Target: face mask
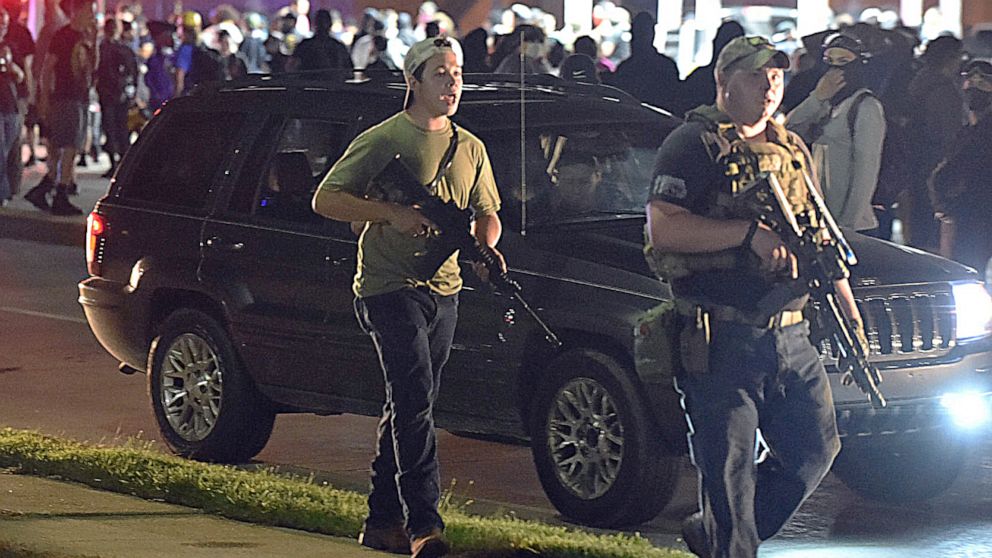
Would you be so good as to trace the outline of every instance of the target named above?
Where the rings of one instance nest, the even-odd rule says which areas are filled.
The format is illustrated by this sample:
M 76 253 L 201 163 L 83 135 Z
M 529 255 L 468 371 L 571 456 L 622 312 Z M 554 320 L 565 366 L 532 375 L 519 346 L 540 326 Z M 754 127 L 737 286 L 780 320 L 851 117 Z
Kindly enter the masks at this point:
M 985 110 L 992 106 L 992 92 L 987 92 L 977 89 L 968 89 L 964 92 L 967 104 L 970 110 L 977 112 L 980 112 Z
M 524 42 L 524 55 L 531 58 L 537 58 L 543 55 L 543 45 L 540 43 Z

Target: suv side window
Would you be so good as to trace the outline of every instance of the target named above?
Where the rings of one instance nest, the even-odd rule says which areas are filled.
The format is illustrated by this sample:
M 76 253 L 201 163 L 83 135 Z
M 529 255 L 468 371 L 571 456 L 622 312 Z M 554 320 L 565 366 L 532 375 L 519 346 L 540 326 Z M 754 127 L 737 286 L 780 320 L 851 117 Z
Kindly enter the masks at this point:
M 642 213 L 645 205 L 656 152 L 665 134 L 655 126 L 633 123 L 618 125 L 571 125 L 539 128 L 530 131 L 526 141 L 527 226 L 546 226 L 600 215 Z M 501 131 L 484 136 L 504 203 L 501 214 L 505 223 L 518 230 L 522 214 L 519 201 L 524 197 L 520 184 L 519 134 Z
M 311 201 L 317 186 L 330 167 L 343 153 L 348 125 L 319 119 L 289 118 L 283 124 L 268 127 L 277 137 L 274 143 L 271 137 L 261 137 L 256 152 L 260 155 L 244 167 L 229 208 L 236 213 L 248 214 L 263 220 L 297 224 L 319 224 L 326 220 L 312 211 Z
M 170 113 L 156 131 L 151 143 L 142 150 L 142 160 L 132 168 L 125 178 L 126 182 L 120 186 L 121 197 L 167 205 L 198 209 L 206 205 L 209 191 L 234 141 L 239 137 L 244 116 L 236 113 Z

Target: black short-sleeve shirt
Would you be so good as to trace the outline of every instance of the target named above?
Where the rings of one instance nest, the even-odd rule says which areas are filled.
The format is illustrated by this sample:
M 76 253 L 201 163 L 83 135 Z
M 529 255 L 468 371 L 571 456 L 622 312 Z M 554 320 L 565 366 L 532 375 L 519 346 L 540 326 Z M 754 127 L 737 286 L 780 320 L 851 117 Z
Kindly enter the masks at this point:
M 690 120 L 671 133 L 658 150 L 649 199 L 662 201 L 683 207 L 698 215 L 706 215 L 718 192 L 730 190 L 730 182 L 721 168 L 710 155 L 703 138 L 708 126 L 705 122 Z M 673 280 L 671 285 L 674 295 L 698 302 L 729 306 L 748 312 L 758 311 L 758 302 L 777 285 L 757 269 L 755 258 L 748 249 L 740 247 L 738 260 L 741 264 L 735 269 L 706 271 Z
M 54 71 L 54 86 L 52 90 L 52 98 L 56 100 L 73 100 L 85 102 L 90 98 L 88 92 L 90 75 L 79 75 L 74 71 L 72 61 L 74 57 L 83 56 L 77 50 L 87 48 L 84 44 L 84 35 L 66 24 L 53 35 L 49 48 L 48 56 L 54 56 L 56 60 Z
M 712 159 L 703 141 L 703 135 L 707 130 L 705 123 L 697 121 L 689 121 L 676 129 L 665 139 L 657 154 L 649 199 L 662 201 L 681 206 L 696 214 L 704 214 L 712 200 L 713 195 L 720 189 L 729 187 L 729 183 L 719 167 Z

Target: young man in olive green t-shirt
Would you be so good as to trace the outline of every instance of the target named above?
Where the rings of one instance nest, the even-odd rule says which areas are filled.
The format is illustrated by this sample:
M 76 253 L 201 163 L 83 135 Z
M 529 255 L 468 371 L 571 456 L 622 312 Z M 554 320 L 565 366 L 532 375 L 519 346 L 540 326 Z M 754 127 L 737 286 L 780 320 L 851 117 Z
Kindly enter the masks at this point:
M 432 407 L 438 391 L 441 370 L 448 357 L 457 319 L 457 294 L 462 285 L 456 253 L 449 257 L 431 278 L 422 277 L 422 261 L 431 250 L 430 233 L 435 225 L 415 208 L 370 198 L 369 184 L 397 155 L 422 184 L 430 184 L 455 133 L 449 118 L 456 112 L 462 88 L 460 50 L 453 40 L 433 37 L 415 44 L 405 57 L 404 73 L 412 100 L 404 110 L 358 136 L 326 175 L 314 197 L 313 210 L 330 219 L 363 223 L 358 245 L 358 266 L 353 287 L 359 322 L 373 339 L 385 375 L 386 399 L 379 425 L 376 456 L 372 464 L 372 491 L 369 497 L 369 513 L 360 540 L 364 546 L 426 558 L 442 556 L 449 550 L 443 535 L 444 524 L 437 510 L 440 492 Z M 480 243 L 494 248 L 500 237 L 499 198 L 484 145 L 473 135 L 459 128 L 455 154 L 435 193 L 442 199 L 475 211 L 474 234 Z

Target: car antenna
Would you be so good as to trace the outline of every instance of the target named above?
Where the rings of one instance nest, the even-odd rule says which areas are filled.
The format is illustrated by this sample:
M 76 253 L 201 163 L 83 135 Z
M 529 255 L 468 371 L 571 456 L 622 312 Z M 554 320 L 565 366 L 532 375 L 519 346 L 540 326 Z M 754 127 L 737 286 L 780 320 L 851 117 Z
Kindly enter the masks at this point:
M 522 31 L 519 34 L 519 69 L 520 121 L 520 172 L 521 204 L 521 222 L 520 226 L 521 236 L 526 236 L 527 230 L 527 202 L 528 198 L 526 170 L 526 120 L 525 97 L 525 83 L 524 70 L 525 60 L 524 35 Z

